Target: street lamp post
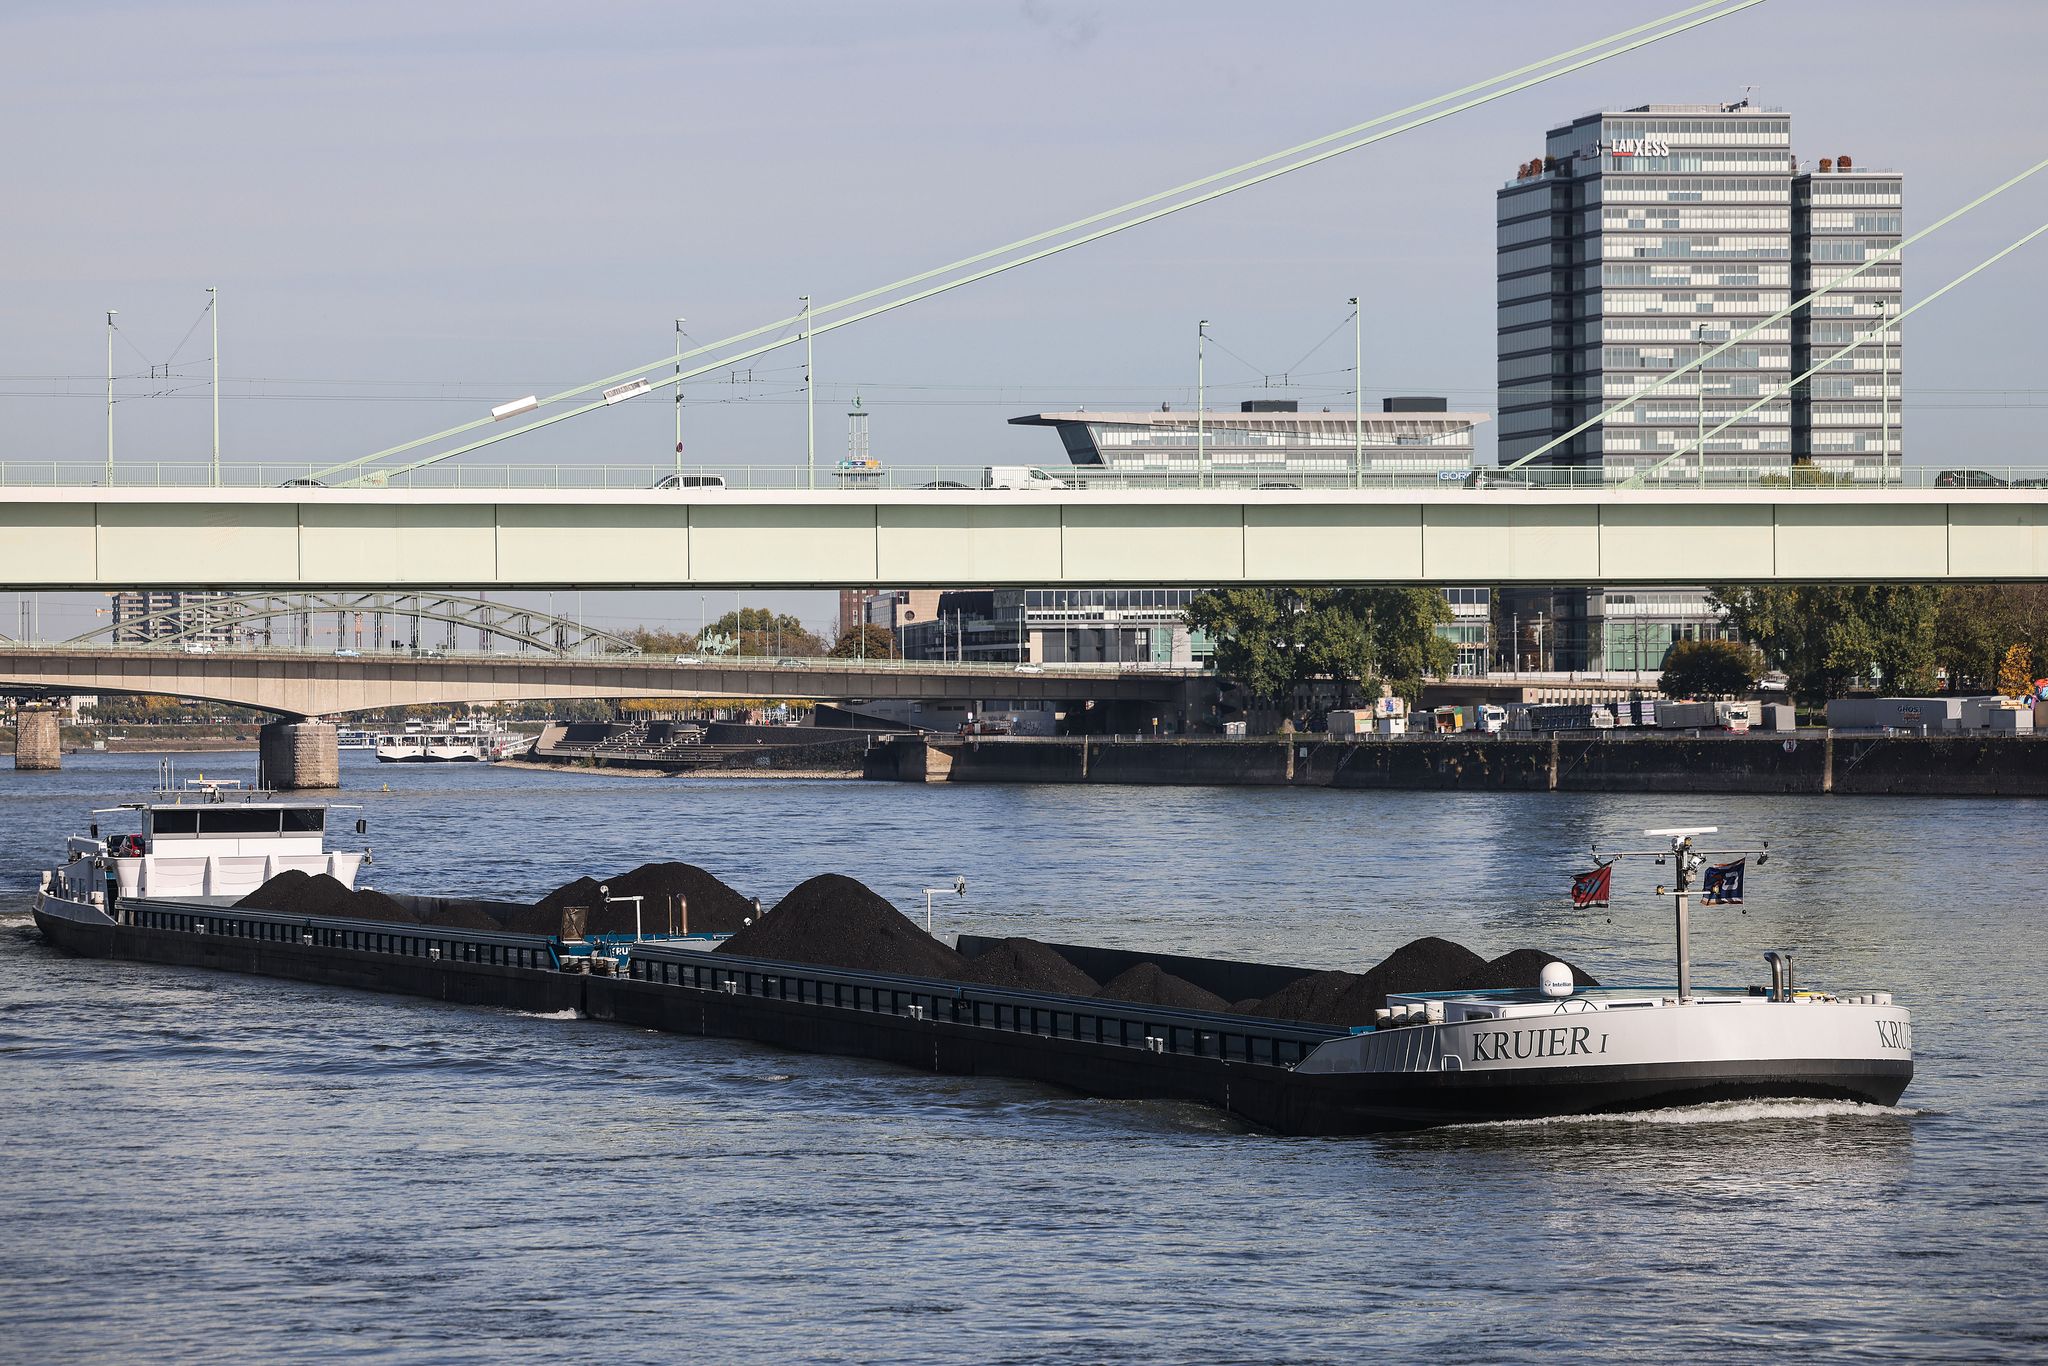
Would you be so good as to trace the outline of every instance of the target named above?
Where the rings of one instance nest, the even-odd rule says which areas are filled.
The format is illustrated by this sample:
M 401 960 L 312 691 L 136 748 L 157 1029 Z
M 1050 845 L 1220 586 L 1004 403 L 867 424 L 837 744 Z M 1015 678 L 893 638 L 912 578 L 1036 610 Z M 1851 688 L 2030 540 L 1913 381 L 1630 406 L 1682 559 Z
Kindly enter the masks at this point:
M 211 322 L 213 435 L 212 470 L 212 485 L 217 488 L 220 484 L 220 409 L 217 287 L 208 287 L 209 301 L 208 310 Z
M 107 399 L 106 403 L 107 449 L 105 484 L 110 487 L 114 481 L 114 339 L 116 310 L 107 310 Z
M 1363 455 L 1362 362 L 1362 305 L 1359 297 L 1352 297 L 1349 301 L 1354 310 L 1354 487 L 1362 487 Z
M 808 294 L 799 298 L 803 306 L 805 349 L 805 379 L 807 438 L 807 488 L 815 489 L 815 435 L 812 322 L 812 298 Z
M 1207 319 L 1198 320 L 1198 390 L 1197 413 L 1197 471 L 1198 488 L 1206 483 L 1206 389 L 1205 366 Z

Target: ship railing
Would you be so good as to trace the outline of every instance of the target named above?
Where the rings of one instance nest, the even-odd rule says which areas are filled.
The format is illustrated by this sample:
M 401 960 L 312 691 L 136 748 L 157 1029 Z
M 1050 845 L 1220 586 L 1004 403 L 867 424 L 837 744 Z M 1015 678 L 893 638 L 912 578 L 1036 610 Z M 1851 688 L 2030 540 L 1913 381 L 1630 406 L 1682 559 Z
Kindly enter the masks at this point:
M 865 973 L 644 944 L 635 948 L 626 973 L 631 981 L 946 1023 L 1093 1044 L 1143 1049 L 1154 1053 L 1291 1068 L 1321 1045 L 1346 1034 L 1344 1030 L 1085 997 L 1014 991 L 944 980 Z
M 280 943 L 479 965 L 554 970 L 559 966 L 558 945 L 550 937 L 502 932 L 456 930 L 403 922 L 305 916 L 176 901 L 148 900 L 121 903 L 117 909 L 120 922 L 137 928 L 208 935 L 255 942 Z

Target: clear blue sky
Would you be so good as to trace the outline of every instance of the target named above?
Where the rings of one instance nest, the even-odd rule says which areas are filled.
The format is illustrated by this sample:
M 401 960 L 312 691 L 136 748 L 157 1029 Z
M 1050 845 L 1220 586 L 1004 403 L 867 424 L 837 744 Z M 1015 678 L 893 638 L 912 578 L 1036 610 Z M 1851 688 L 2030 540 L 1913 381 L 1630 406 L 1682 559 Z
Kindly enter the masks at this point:
M 665 353 L 675 315 L 705 340 L 785 315 L 801 293 L 834 298 L 1267 152 L 1651 17 L 1665 7 L 1581 0 L 1498 3 L 915 2 L 694 5 L 77 3 L 0 10 L 0 104 L 8 131 L 0 253 L 9 277 L 0 344 L 0 459 L 98 459 L 104 450 L 104 310 L 121 310 L 122 459 L 203 459 L 210 441 L 204 388 L 147 399 L 149 363 L 203 371 L 204 328 L 177 349 L 213 284 L 222 290 L 226 459 L 342 459 L 475 416 L 489 402 L 592 378 Z M 1910 229 L 2043 156 L 2048 6 L 1875 0 L 1772 0 L 1738 17 L 1172 220 L 818 341 L 821 453 L 838 454 L 850 393 L 866 397 L 876 453 L 891 463 L 1058 460 L 1051 435 L 1002 421 L 1041 408 L 1190 401 L 1195 319 L 1249 366 L 1212 352 L 1212 403 L 1235 403 L 1269 370 L 1342 371 L 1344 337 L 1302 363 L 1359 292 L 1368 299 L 1366 392 L 1444 393 L 1459 407 L 1493 406 L 1493 193 L 1556 122 L 1601 105 L 1753 98 L 1793 111 L 1796 152 L 1905 170 Z M 1929 465 L 2035 462 L 2047 272 L 2038 247 L 1919 315 L 1907 329 L 1906 458 Z M 690 457 L 717 466 L 801 463 L 804 432 L 792 354 L 756 362 L 756 385 L 693 385 L 687 410 Z M 655 463 L 669 458 L 670 405 L 648 398 L 470 459 Z M 1908 254 L 1908 300 L 2048 217 L 2048 185 L 2027 186 Z M 1342 403 L 1349 377 L 1335 372 L 1303 398 Z

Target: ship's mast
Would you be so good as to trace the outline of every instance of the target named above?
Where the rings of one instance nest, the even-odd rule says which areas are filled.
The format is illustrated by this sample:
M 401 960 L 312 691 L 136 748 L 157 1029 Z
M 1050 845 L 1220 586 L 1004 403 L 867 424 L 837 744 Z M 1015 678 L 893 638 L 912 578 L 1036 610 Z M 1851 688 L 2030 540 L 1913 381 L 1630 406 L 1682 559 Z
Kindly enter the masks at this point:
M 1673 897 L 1675 951 L 1678 1000 L 1685 1001 L 1691 998 L 1689 926 L 1690 896 L 1711 852 L 1716 857 L 1755 856 L 1760 867 L 1769 860 L 1769 841 L 1763 841 L 1760 849 L 1706 851 L 1695 847 L 1695 837 L 1719 833 L 1717 827 L 1652 828 L 1643 832 L 1648 836 L 1669 838 L 1668 849 L 1618 851 L 1604 855 L 1596 848 L 1593 857 L 1610 862 L 1621 858 L 1648 857 L 1662 865 L 1669 858 L 1676 866 L 1671 886 L 1658 885 L 1656 895 Z
M 1670 854 L 1675 865 L 1674 884 L 1671 888 L 1659 887 L 1657 893 L 1673 895 L 1678 998 L 1681 1002 L 1690 999 L 1689 920 L 1689 896 L 1695 875 L 1705 866 L 1706 858 L 1694 849 L 1693 836 L 1717 833 L 1716 827 L 1646 830 L 1649 835 L 1667 835 L 1671 837 Z

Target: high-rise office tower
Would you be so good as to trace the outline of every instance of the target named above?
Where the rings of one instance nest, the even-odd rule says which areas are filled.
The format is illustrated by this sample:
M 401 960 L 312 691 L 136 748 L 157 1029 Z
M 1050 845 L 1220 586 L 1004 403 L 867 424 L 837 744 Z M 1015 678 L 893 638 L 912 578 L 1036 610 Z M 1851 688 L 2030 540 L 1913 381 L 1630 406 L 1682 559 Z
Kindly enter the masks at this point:
M 1548 132 L 1543 152 L 1498 193 L 1499 455 L 1504 464 L 1528 453 L 1788 304 L 1792 269 L 1790 116 L 1744 103 L 1725 105 L 1655 105 L 1589 114 Z M 1655 466 L 1792 374 L 1790 320 L 1771 326 L 1708 364 L 1703 388 L 1689 375 L 1540 457 L 1541 464 L 1623 473 Z M 1792 455 L 1791 400 L 1779 397 L 1707 443 L 1707 479 L 1784 468 Z M 1662 465 L 1657 479 L 1695 481 L 1703 470 L 1690 452 Z
M 1887 319 L 1899 316 L 1902 274 L 1897 257 L 1878 262 L 1839 291 L 1824 296 L 1793 317 L 1792 362 L 1794 375 L 1824 363 L 1826 367 L 1794 392 L 1792 449 L 1828 477 L 1864 482 L 1897 483 L 1901 460 L 1900 381 L 1902 362 L 1898 324 L 1865 341 Z M 1859 169 L 1849 155 L 1821 158 L 1814 169 L 1796 175 L 1792 185 L 1793 290 L 1800 296 L 1833 283 L 1856 267 L 1897 246 L 1901 239 L 1903 178 L 1898 172 Z
M 1790 115 L 1744 102 L 1645 106 L 1591 113 L 1548 131 L 1543 148 L 1497 195 L 1499 461 L 1504 465 L 1537 451 L 1591 418 L 1898 242 L 1902 177 L 1841 168 L 1840 157 L 1802 175 L 1792 152 Z M 1806 387 L 1773 395 L 1796 374 L 1873 327 L 1898 300 L 1899 265 L 1888 260 L 1858 278 L 1845 293 L 1764 328 L 1705 365 L 1537 457 L 1530 466 L 1537 479 L 1612 482 L 1642 472 L 1652 484 L 1686 485 L 1792 478 L 1794 466 L 1810 463 L 1831 477 L 1874 482 L 1897 474 L 1899 371 L 1896 342 L 1866 342 Z M 1654 668 L 1671 640 L 1721 633 L 1700 589 L 1616 594 L 1631 610 L 1611 614 L 1602 593 L 1560 588 L 1502 593 L 1496 606 L 1496 666 L 1602 670 Z M 1732 425 L 1699 448 L 1700 436 L 1732 418 Z M 1873 379 L 1888 360 L 1890 387 Z

